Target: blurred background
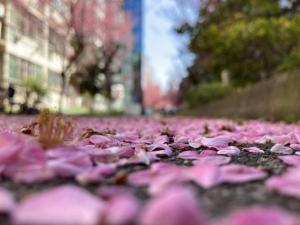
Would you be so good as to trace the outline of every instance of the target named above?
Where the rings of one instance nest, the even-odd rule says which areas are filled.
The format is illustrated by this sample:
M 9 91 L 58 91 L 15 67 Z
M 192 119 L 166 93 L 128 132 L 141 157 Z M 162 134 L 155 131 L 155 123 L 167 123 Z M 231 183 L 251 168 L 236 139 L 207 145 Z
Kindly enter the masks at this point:
M 33 114 L 44 108 L 68 114 L 131 115 L 175 114 L 211 117 L 256 118 L 293 122 L 300 120 L 300 0 L 165 0 L 161 1 L 149 0 L 0 0 L 0 89 L 0 109 L 7 113 Z

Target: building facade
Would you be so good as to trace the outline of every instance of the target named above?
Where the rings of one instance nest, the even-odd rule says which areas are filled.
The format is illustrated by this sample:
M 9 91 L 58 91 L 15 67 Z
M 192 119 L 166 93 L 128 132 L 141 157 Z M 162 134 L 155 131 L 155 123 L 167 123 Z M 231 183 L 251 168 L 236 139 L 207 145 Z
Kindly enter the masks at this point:
M 26 94 L 25 85 L 29 79 L 40 83 L 48 92 L 47 96 L 44 102 L 46 106 L 54 109 L 58 109 L 60 100 L 61 90 L 61 74 L 66 59 L 63 52 L 64 47 L 67 43 L 64 34 L 60 33 L 56 28 L 55 23 L 59 23 L 61 7 L 54 2 L 48 6 L 41 6 L 37 0 L 35 5 L 33 0 L 23 8 L 16 5 L 10 1 L 5 0 L 1 2 L 4 12 L 1 21 L 2 32 L 1 37 L 1 79 L 2 93 L 10 83 L 16 88 L 15 102 L 18 104 L 24 103 Z M 49 24 L 49 17 L 53 18 L 53 24 Z M 63 105 L 67 103 L 65 98 Z

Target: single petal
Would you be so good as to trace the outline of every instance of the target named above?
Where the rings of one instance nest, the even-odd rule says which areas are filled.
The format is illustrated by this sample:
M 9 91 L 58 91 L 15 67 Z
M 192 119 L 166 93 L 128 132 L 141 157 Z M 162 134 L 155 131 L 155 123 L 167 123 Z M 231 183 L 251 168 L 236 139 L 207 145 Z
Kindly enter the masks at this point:
M 229 146 L 224 148 L 223 148 L 218 151 L 217 154 L 231 156 L 239 155 L 240 153 L 240 149 L 234 146 Z
M 177 157 L 182 159 L 186 159 L 191 160 L 198 159 L 200 155 L 199 154 L 198 152 L 194 151 L 183 151 L 185 152 L 181 152 L 180 155 L 179 153 Z
M 286 155 L 292 154 L 293 152 L 294 151 L 290 148 L 281 144 L 275 144 L 271 149 L 270 151 L 274 153 Z
M 282 210 L 275 208 L 251 207 L 253 208 L 248 208 L 242 209 L 235 211 L 229 215 L 227 216 L 220 222 L 217 224 L 228 225 L 297 225 L 298 221 L 295 216 L 293 216 L 286 212 Z
M 263 150 L 257 147 L 246 147 L 248 148 L 243 148 L 242 150 L 250 153 L 261 154 L 265 153 L 264 152 Z
M 223 182 L 234 183 L 240 183 L 264 179 L 267 175 L 268 174 L 259 169 L 242 165 L 234 164 L 230 164 L 232 165 L 226 165 L 221 167 L 222 178 L 221 178 Z
M 155 225 L 159 224 L 168 225 L 201 225 L 205 224 L 203 214 L 197 203 L 196 198 L 192 192 L 188 189 L 179 187 L 175 188 L 172 188 L 168 190 L 160 195 L 150 200 L 145 207 L 141 217 L 140 225 Z
M 27 224 L 34 225 L 49 225 L 47 224 L 56 225 L 98 225 L 102 219 L 105 207 L 104 203 L 96 197 L 82 189 L 74 186 L 64 186 L 31 195 L 22 200 L 19 206 L 13 211 L 13 220 L 14 224 L 19 225 Z
M 279 156 L 278 158 L 280 159 L 286 164 L 293 166 L 300 166 L 300 156 L 296 155 L 289 155 L 287 156 Z
M 197 160 L 192 163 L 195 165 L 201 165 L 205 164 L 218 165 L 224 165 L 230 163 L 231 159 L 230 157 L 226 156 L 218 155 L 214 155 L 216 156 L 211 156 L 201 157 L 197 159 Z
M 15 207 L 16 206 L 15 199 L 12 193 L 7 190 L 3 188 L 0 188 L 0 213 L 10 213 Z

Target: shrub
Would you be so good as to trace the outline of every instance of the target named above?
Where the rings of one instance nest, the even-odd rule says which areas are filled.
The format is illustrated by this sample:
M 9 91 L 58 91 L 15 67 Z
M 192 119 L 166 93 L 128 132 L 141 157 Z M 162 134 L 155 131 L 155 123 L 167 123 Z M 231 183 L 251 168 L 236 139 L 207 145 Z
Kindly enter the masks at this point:
M 198 106 L 199 105 L 207 104 L 208 103 L 222 98 L 232 93 L 233 92 L 233 88 L 232 87 L 227 85 L 222 85 L 224 84 L 217 82 L 213 82 L 215 83 L 206 83 L 195 86 L 189 89 L 185 96 L 185 99 L 188 104 L 189 108 L 193 108 Z

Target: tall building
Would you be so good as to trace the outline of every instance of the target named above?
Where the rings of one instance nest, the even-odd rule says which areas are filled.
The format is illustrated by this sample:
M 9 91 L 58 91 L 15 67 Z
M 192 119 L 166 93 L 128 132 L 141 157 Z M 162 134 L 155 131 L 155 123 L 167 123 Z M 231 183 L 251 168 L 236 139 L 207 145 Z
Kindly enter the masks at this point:
M 132 65 L 131 72 L 132 79 L 128 79 L 133 81 L 131 85 L 130 93 L 127 94 L 130 96 L 135 104 L 139 105 L 139 110 L 142 114 L 144 110 L 143 103 L 142 78 L 143 46 L 143 24 L 144 20 L 143 9 L 143 0 L 124 0 L 124 8 L 130 15 L 132 19 L 133 23 L 134 45 L 132 53 L 128 63 Z
M 26 94 L 26 82 L 29 80 L 35 80 L 49 92 L 44 100 L 44 106 L 58 110 L 60 101 L 62 82 L 61 74 L 67 59 L 66 58 L 64 52 L 69 46 L 66 40 L 66 34 L 59 29 L 64 8 L 58 1 L 51 1 L 51 5 L 41 5 L 39 1 L 31 1 L 23 7 L 15 5 L 12 0 L 0 0 L 0 17 L 1 29 L 0 52 L 0 69 L 1 103 L 5 95 L 5 91 L 10 83 L 16 88 L 16 93 L 14 101 L 17 106 L 25 102 Z M 71 105 L 81 105 L 81 98 L 72 90 L 68 88 L 68 95 L 72 94 L 72 98 L 63 98 L 62 106 Z

